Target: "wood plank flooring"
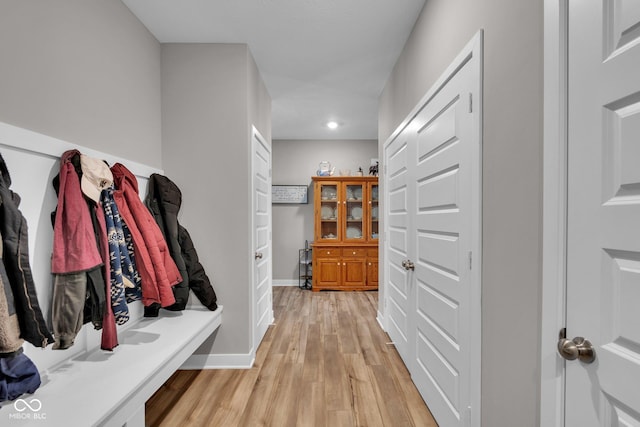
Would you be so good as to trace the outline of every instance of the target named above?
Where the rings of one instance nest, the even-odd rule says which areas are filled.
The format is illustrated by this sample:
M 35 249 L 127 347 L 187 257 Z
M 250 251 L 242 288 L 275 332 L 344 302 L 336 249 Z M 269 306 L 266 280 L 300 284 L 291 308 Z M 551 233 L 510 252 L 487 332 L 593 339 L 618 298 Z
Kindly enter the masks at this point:
M 244 370 L 177 371 L 146 403 L 146 426 L 211 426 L 215 427 L 282 426 L 338 427 L 343 426 L 405 426 L 438 427 L 411 380 L 408 372 L 388 337 L 376 322 L 378 292 L 312 292 L 292 287 L 273 287 L 275 323 L 268 330 L 258 350 L 254 367 Z

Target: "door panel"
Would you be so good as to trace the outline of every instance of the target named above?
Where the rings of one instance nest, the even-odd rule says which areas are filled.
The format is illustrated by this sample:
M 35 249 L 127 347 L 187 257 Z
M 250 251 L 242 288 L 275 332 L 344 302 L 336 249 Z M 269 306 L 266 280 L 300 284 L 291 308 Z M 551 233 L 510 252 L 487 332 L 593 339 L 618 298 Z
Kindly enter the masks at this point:
M 472 132 L 472 117 L 465 102 L 473 85 L 472 67 L 465 66 L 457 72 L 436 97 L 431 100 L 414 120 L 426 124 L 419 129 L 417 139 L 419 156 L 415 165 L 416 207 L 414 214 L 417 237 L 415 251 L 417 255 L 415 277 L 418 284 L 417 303 L 417 369 L 413 376 L 418 388 L 428 400 L 428 405 L 440 425 L 462 425 L 464 415 L 462 402 L 467 401 L 470 392 L 460 382 L 469 380 L 470 338 L 469 334 L 471 281 L 468 272 L 468 256 L 470 248 L 473 213 L 471 207 L 471 175 L 470 154 L 474 136 Z
M 365 286 L 366 282 L 366 265 L 365 258 L 343 258 L 343 282 L 345 286 Z
M 442 341 L 440 336 L 432 337 L 426 336 L 419 332 L 417 338 L 417 367 L 422 371 L 420 375 L 427 379 L 438 395 L 438 399 L 444 401 L 448 407 L 450 414 L 446 413 L 442 413 L 438 416 L 434 415 L 440 425 L 456 425 L 456 418 L 462 418 L 459 410 L 460 404 L 459 396 L 460 394 L 460 375 L 455 366 L 450 355 L 443 354 L 440 350 L 447 347 L 446 342 L 444 346 L 440 347 L 438 341 Z M 428 405 L 432 405 L 432 399 L 428 398 Z M 448 421 L 453 424 L 447 424 Z
M 632 0 L 605 0 L 600 4 L 593 2 L 570 1 L 569 10 L 568 195 L 567 276 L 567 337 L 583 336 L 595 346 L 596 360 L 592 365 L 570 360 L 566 364 L 566 425 L 603 426 L 640 426 L 640 313 L 640 170 L 640 45 L 640 3 Z
M 640 3 L 635 0 L 606 0 L 604 3 L 604 15 L 603 20 L 607 25 L 604 26 L 605 30 L 604 44 L 605 48 L 605 55 L 609 57 L 622 52 L 626 49 L 633 47 L 640 42 L 640 10 Z
M 318 256 L 316 260 L 317 266 L 315 269 L 314 273 L 317 277 L 317 283 L 319 287 L 328 287 L 337 288 L 341 282 L 341 274 L 340 258 L 330 258 Z
M 387 330 L 398 351 L 408 365 L 411 361 L 408 337 L 409 335 L 408 326 L 410 322 L 408 317 L 413 309 L 410 298 L 408 271 L 401 267 L 403 261 L 408 258 L 409 244 L 410 235 L 408 218 L 410 201 L 408 193 L 409 178 L 407 172 L 411 156 L 409 152 L 410 132 L 406 131 L 385 148 L 384 162 L 387 166 L 385 175 L 387 202 L 385 203 L 388 239 L 387 266 L 385 273 L 388 277 L 386 317 L 388 321 Z
M 253 277 L 254 287 L 253 291 L 254 307 L 254 350 L 256 350 L 269 325 L 273 320 L 271 278 L 271 156 L 270 149 L 258 134 L 254 132 L 252 139 L 253 155 L 252 167 L 253 175 L 253 225 L 254 272 Z
M 379 273 L 378 264 L 378 260 L 377 256 L 374 258 L 367 258 L 367 276 L 366 278 L 367 282 L 367 286 L 373 288 L 378 289 L 378 277 Z

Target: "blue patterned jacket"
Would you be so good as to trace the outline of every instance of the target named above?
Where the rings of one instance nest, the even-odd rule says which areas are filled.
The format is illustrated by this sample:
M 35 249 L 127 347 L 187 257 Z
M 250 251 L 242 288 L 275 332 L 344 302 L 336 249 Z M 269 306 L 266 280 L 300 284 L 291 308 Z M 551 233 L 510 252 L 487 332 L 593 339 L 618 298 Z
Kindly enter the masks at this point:
M 113 185 L 101 192 L 101 202 L 105 215 L 109 248 L 111 293 L 110 297 L 116 324 L 123 325 L 129 318 L 127 302 L 141 299 L 141 290 L 140 277 L 136 268 L 131 234 L 121 217 L 113 197 L 114 188 Z

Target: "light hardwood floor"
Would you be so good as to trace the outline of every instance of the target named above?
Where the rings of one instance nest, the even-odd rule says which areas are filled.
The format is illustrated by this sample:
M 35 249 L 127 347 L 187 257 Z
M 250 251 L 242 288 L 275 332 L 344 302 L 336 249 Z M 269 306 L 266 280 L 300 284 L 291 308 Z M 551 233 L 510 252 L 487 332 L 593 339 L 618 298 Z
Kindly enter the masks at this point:
M 411 380 L 408 372 L 389 338 L 376 321 L 378 292 L 311 292 L 292 287 L 274 287 L 273 294 L 275 323 L 268 330 L 258 350 L 254 367 L 244 370 L 177 371 L 146 404 L 146 426 L 213 426 L 217 427 L 248 426 L 331 426 L 413 426 L 428 427 L 437 426 L 428 409 Z

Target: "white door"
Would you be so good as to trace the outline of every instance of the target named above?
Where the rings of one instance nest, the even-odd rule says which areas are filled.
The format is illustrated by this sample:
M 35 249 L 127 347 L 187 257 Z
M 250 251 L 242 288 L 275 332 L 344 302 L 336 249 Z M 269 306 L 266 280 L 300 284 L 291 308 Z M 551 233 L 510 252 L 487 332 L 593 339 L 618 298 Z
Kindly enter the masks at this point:
M 413 380 L 439 425 L 450 427 L 480 424 L 480 282 L 480 248 L 481 140 L 480 117 L 481 37 L 480 33 L 464 50 L 418 105 L 402 130 L 385 145 L 384 167 L 385 225 L 385 283 L 387 330 L 409 370 Z
M 590 340 L 595 349 L 595 362 L 587 363 L 576 360 L 566 362 L 565 426 L 640 426 L 640 45 L 640 0 L 614 0 L 596 1 L 571 0 L 569 4 L 568 155 L 567 313 L 566 326 L 568 339 L 580 336 Z
M 464 425 L 470 394 L 469 386 L 471 351 L 471 288 L 480 284 L 471 275 L 473 245 L 472 224 L 478 214 L 472 206 L 472 193 L 479 190 L 478 181 L 472 179 L 472 150 L 480 141 L 473 128 L 473 114 L 469 107 L 469 95 L 474 89 L 474 73 L 478 71 L 467 62 L 415 118 L 417 131 L 417 154 L 413 161 L 415 165 L 414 190 L 416 201 L 414 221 L 416 238 L 414 250 L 416 291 L 416 366 L 411 375 L 439 424 L 445 426 Z
M 412 352 L 409 348 L 411 344 L 409 326 L 413 323 L 412 306 L 409 271 L 402 266 L 408 259 L 409 248 L 414 235 L 410 229 L 409 217 L 411 198 L 409 192 L 410 178 L 408 172 L 410 163 L 415 156 L 411 150 L 415 150 L 415 132 L 411 129 L 405 129 L 395 140 L 385 147 L 383 164 L 386 165 L 384 176 L 384 194 L 386 239 L 385 240 L 386 255 L 385 282 L 385 314 L 388 334 L 395 344 L 396 348 L 408 367 Z
M 256 350 L 273 319 L 272 298 L 272 265 L 271 250 L 272 246 L 271 225 L 271 149 L 254 127 L 252 134 L 252 140 L 253 208 L 253 282 L 254 334 L 253 350 Z

